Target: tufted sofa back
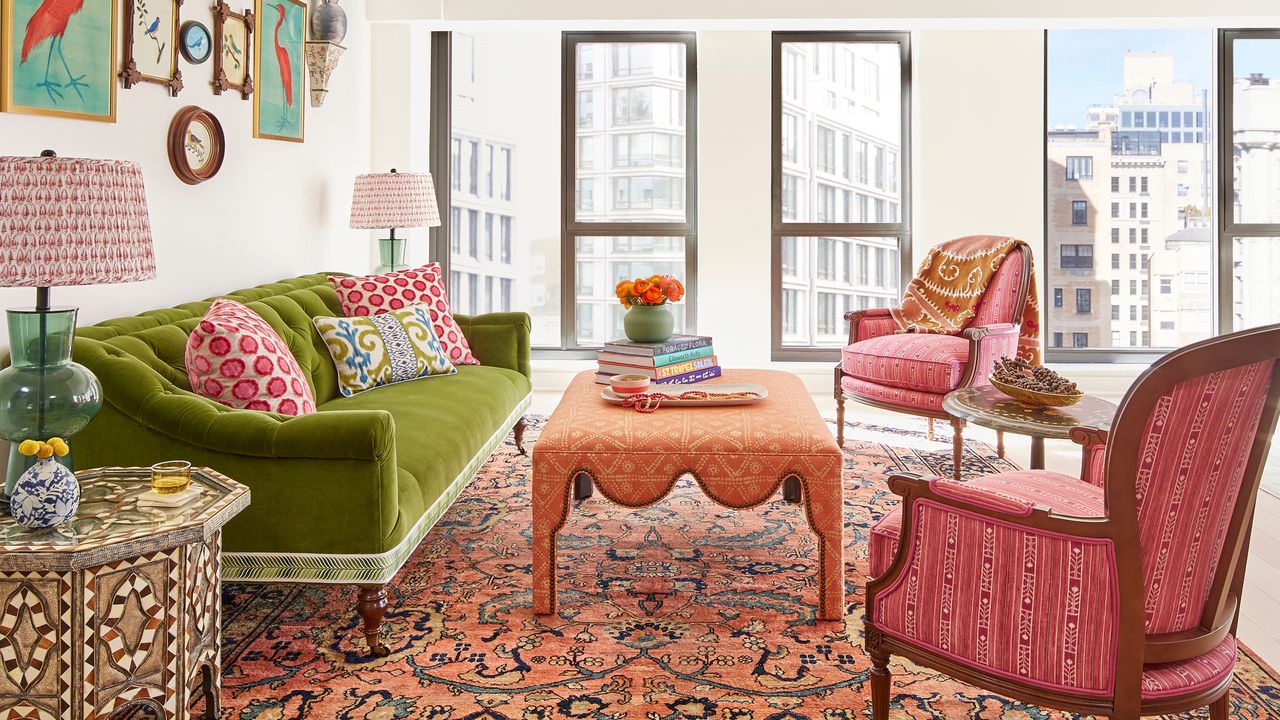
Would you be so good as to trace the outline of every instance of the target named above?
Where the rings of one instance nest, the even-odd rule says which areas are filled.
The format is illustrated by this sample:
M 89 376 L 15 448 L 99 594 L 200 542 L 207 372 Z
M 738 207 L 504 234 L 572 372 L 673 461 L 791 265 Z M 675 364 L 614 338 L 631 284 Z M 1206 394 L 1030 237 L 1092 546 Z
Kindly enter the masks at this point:
M 282 337 L 308 377 L 318 405 L 339 395 L 336 372 L 326 348 L 311 324 L 311 318 L 322 315 L 342 315 L 341 303 L 326 279 L 330 273 L 317 273 L 219 295 L 243 303 L 256 312 Z M 92 326 L 77 329 L 76 343 L 97 342 L 136 358 L 177 387 L 190 390 L 184 360 L 186 342 L 193 329 L 215 298 L 169 308 L 147 311 L 138 315 L 107 320 Z

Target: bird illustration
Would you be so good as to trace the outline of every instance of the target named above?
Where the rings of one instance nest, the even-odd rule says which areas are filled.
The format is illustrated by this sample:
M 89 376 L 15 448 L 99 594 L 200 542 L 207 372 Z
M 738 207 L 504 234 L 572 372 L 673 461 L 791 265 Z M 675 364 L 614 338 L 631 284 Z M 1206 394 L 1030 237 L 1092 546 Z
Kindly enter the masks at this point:
M 156 33 L 160 25 L 160 18 L 157 16 L 144 30 L 144 35 L 153 40 L 157 48 L 157 54 L 156 61 L 158 65 L 162 60 L 165 47 L 165 43 L 158 37 Z M 142 25 L 147 21 L 140 11 L 139 25 Z
M 84 0 L 44 0 L 27 22 L 19 63 L 24 65 L 33 50 L 44 41 L 49 40 L 49 48 L 43 82 L 36 83 L 35 87 L 45 89 L 53 103 L 63 98 L 62 87 L 71 87 L 83 101 L 82 87 L 89 88 L 91 84 L 83 82 L 84 74 L 74 75 L 62 50 L 62 41 L 70 18 L 82 9 Z M 68 79 L 65 84 L 53 82 L 49 76 L 55 52 L 60 60 Z
M 241 59 L 243 52 L 237 45 L 233 34 L 227 33 L 225 38 L 228 49 L 224 51 L 224 54 L 229 56 L 234 64 L 234 68 L 238 70 L 241 66 Z
M 144 32 L 146 36 L 154 38 L 155 34 L 159 27 L 160 22 L 160 18 L 156 17 L 146 30 Z
M 202 163 L 205 157 L 205 148 L 202 140 L 188 129 L 185 140 L 187 149 L 191 151 Z
M 204 45 L 204 36 L 200 36 L 195 38 L 188 43 L 188 48 L 193 51 L 200 50 Z
M 280 43 L 280 30 L 286 19 L 286 11 L 282 4 L 276 4 L 275 7 L 279 13 L 279 18 L 274 29 L 274 44 L 287 106 L 292 108 L 293 100 L 291 63 L 289 53 Z

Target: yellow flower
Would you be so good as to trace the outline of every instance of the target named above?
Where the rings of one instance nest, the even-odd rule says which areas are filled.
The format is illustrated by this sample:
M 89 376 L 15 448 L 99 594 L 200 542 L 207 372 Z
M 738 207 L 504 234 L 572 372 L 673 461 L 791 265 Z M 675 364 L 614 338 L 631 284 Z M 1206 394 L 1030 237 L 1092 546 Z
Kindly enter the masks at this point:
M 38 453 L 42 444 L 38 441 L 29 439 L 21 442 L 18 449 L 20 454 L 27 456 L 32 456 Z
M 59 437 L 54 437 L 49 440 L 48 444 L 53 448 L 54 454 L 60 457 L 65 456 L 69 453 L 69 446 L 66 441 Z
M 52 446 L 47 443 L 41 443 L 36 455 L 40 459 L 48 459 L 54 455 L 54 450 Z

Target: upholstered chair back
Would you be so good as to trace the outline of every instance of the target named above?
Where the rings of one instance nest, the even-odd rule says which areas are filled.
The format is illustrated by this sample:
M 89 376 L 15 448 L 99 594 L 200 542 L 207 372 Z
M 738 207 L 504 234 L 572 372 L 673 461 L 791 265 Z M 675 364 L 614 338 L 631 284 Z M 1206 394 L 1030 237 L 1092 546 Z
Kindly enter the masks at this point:
M 1242 551 L 1245 515 L 1251 514 L 1267 443 L 1275 424 L 1280 329 L 1279 325 L 1196 344 L 1171 354 L 1142 376 L 1130 391 L 1120 409 L 1107 449 L 1107 495 L 1110 508 L 1135 509 L 1144 581 L 1146 634 L 1151 635 L 1180 632 L 1204 625 L 1219 613 L 1236 571 L 1236 558 Z
M 991 280 L 976 311 L 974 318 L 969 325 L 975 327 L 1006 323 L 1020 323 L 1021 319 L 1017 305 L 1025 271 L 1023 254 L 1027 250 L 1020 248 L 1009 253 Z

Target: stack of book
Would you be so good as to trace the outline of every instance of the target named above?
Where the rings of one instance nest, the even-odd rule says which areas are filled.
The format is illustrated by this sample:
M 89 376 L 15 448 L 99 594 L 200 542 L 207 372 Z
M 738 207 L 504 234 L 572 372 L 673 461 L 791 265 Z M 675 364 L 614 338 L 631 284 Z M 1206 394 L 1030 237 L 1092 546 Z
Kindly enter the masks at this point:
M 598 370 L 595 381 L 599 384 L 609 384 L 609 377 L 620 374 L 641 374 L 649 376 L 656 384 L 688 384 L 719 377 L 721 370 L 714 352 L 711 338 L 706 336 L 675 335 L 663 343 L 639 343 L 624 339 L 608 342 L 598 354 Z

